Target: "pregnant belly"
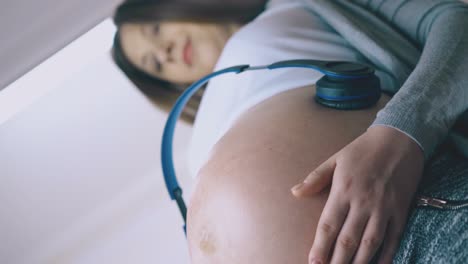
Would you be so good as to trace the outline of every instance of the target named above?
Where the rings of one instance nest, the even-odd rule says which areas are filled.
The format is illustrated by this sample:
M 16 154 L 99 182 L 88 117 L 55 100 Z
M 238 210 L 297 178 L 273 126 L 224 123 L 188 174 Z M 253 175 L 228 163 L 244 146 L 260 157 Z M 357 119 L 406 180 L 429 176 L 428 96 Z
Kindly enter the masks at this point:
M 340 111 L 318 105 L 313 99 L 315 87 L 303 87 L 279 94 L 260 103 L 245 112 L 218 142 L 212 151 L 210 158 L 201 170 L 188 210 L 188 221 L 187 232 L 192 263 L 266 263 L 307 263 L 307 256 L 313 241 L 317 223 L 328 195 L 328 188 L 315 196 L 297 200 L 290 192 L 290 188 L 301 181 L 320 164 L 364 132 L 374 119 L 376 114 L 388 101 L 389 97 L 383 95 L 378 104 L 369 109 L 350 111 Z

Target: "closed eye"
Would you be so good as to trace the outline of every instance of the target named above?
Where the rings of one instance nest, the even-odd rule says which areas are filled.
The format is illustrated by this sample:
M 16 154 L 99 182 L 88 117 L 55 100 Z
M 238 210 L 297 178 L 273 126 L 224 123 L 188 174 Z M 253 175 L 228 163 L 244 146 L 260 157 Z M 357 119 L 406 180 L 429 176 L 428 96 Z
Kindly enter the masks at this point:
M 154 65 L 155 69 L 158 73 L 161 73 L 162 71 L 162 66 L 161 62 L 157 60 L 157 58 L 153 56 Z
M 156 72 L 161 73 L 163 69 L 162 68 L 162 64 L 153 54 L 149 53 L 146 54 L 146 55 L 142 57 L 141 62 L 144 68 L 145 66 L 148 67 L 149 67 L 150 70 L 153 70 L 153 68 Z M 150 65 L 147 65 L 148 64 Z
M 157 22 L 155 25 L 154 23 L 151 29 L 151 33 L 154 35 L 158 35 L 160 32 L 160 26 Z

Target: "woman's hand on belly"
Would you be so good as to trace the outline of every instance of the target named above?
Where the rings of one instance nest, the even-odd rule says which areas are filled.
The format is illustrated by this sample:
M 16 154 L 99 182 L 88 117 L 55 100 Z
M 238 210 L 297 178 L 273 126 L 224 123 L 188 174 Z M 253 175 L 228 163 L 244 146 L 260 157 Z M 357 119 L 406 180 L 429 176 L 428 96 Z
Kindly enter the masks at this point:
M 296 185 L 292 190 L 294 195 L 298 197 L 306 197 L 317 193 L 331 184 L 330 194 L 320 218 L 312 248 L 309 255 L 309 263 L 368 263 L 376 253 L 383 242 L 379 263 L 391 263 L 394 254 L 400 241 L 400 237 L 404 229 L 408 212 L 422 175 L 424 163 L 423 153 L 414 141 L 404 134 L 393 128 L 382 126 L 374 126 L 323 163 L 307 176 L 303 184 Z

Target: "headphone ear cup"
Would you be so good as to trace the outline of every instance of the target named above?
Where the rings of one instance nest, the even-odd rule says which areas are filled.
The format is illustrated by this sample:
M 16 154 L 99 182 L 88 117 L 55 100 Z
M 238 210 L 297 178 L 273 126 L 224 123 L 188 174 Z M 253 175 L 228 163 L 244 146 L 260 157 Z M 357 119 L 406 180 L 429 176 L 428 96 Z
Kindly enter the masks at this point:
M 322 77 L 316 84 L 316 94 L 315 98 L 316 102 L 327 107 L 329 107 L 341 110 L 352 110 L 366 108 L 375 104 L 379 99 L 381 95 L 380 84 L 379 79 L 374 75 L 367 78 L 351 79 L 340 79 L 327 76 Z
M 320 104 L 324 106 L 340 110 L 357 110 L 366 108 L 370 107 L 376 103 L 379 99 L 380 97 L 380 93 L 379 96 L 374 98 L 372 99 L 374 100 L 365 99 L 367 100 L 355 100 L 341 101 L 337 101 L 327 100 L 317 96 L 315 96 L 315 101 Z

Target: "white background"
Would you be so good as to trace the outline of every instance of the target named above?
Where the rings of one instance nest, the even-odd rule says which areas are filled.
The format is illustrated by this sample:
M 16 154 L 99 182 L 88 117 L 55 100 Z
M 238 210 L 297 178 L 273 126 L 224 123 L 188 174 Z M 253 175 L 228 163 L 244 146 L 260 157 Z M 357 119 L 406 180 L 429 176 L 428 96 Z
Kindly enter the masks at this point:
M 106 18 L 111 16 L 115 8 L 123 0 L 36 0 L 1 0 L 0 5 L 0 90 L 10 83 L 59 50 Z
M 84 36 L 88 41 L 73 44 L 19 80 L 0 92 L 0 264 L 67 263 L 188 263 L 188 250 L 182 228 L 182 220 L 175 202 L 170 200 L 164 185 L 160 165 L 160 145 L 163 125 L 167 115 L 161 111 L 126 79 L 111 60 L 109 52 L 113 31 L 111 22 L 107 21 L 94 30 L 94 37 Z M 175 139 L 175 161 L 180 183 L 185 192 L 186 202 L 192 185 L 185 166 L 185 153 L 191 130 L 190 126 L 181 124 L 177 127 Z M 92 43 L 96 37 L 99 43 Z

